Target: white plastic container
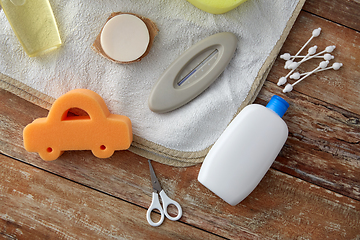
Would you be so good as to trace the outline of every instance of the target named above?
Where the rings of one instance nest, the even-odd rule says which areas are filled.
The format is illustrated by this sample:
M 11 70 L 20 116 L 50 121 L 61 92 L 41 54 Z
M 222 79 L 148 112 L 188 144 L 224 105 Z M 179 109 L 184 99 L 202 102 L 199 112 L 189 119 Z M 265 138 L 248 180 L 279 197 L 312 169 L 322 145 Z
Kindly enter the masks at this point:
M 270 167 L 285 143 L 288 135 L 288 128 L 282 117 L 289 105 L 285 100 L 276 95 L 271 98 L 266 107 L 258 104 L 253 104 L 249 105 L 242 110 L 229 125 L 213 146 L 206 157 L 200 170 L 197 180 L 225 201 L 231 205 L 236 205 L 244 199 L 255 189 Z

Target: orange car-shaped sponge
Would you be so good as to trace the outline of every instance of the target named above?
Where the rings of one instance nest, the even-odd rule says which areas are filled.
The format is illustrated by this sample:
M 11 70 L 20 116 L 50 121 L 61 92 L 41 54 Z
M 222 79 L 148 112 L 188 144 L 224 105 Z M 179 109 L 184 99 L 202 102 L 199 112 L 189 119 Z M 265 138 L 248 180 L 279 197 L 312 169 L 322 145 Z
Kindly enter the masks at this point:
M 56 100 L 52 106 L 47 117 L 37 119 L 25 127 L 23 134 L 24 146 L 27 151 L 32 152 L 38 152 L 41 158 L 48 161 L 57 159 L 65 150 L 91 150 L 96 157 L 105 158 L 112 156 L 115 150 L 124 150 L 130 147 L 133 138 L 130 118 L 122 115 L 111 114 L 101 96 L 91 90 L 83 89 L 75 89 L 63 95 Z M 86 112 L 87 116 L 69 116 L 69 110 L 78 108 Z

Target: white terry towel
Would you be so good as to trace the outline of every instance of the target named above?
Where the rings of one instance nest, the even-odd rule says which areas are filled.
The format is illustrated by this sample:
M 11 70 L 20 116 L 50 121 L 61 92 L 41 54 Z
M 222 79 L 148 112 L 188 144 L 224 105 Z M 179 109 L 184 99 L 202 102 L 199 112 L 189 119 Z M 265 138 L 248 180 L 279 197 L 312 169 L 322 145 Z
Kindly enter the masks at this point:
M 279 39 L 300 0 L 249 0 L 230 12 L 219 15 L 209 14 L 198 9 L 185 0 L 148 0 L 144 1 L 122 0 L 92 1 L 74 0 L 70 1 L 50 0 L 64 45 L 59 49 L 39 57 L 29 58 L 22 49 L 13 32 L 3 12 L 0 13 L 0 72 L 56 99 L 71 89 L 80 88 L 91 89 L 102 96 L 111 112 L 128 116 L 132 122 L 134 134 L 139 138 L 165 149 L 173 150 L 177 154 L 198 152 L 208 148 L 216 141 L 237 112 L 239 107 L 246 97 L 260 69 Z M 179 109 L 163 114 L 157 114 L 150 111 L 147 102 L 152 87 L 166 68 L 183 52 L 195 43 L 213 34 L 226 31 L 234 33 L 238 38 L 238 47 L 232 60 L 224 72 L 210 87 L 194 100 Z M 156 37 L 150 53 L 140 62 L 124 65 L 113 63 L 94 52 L 91 47 L 96 37 L 112 12 L 132 12 L 151 19 L 158 27 L 159 33 Z M 170 158 L 175 156 L 168 154 Z

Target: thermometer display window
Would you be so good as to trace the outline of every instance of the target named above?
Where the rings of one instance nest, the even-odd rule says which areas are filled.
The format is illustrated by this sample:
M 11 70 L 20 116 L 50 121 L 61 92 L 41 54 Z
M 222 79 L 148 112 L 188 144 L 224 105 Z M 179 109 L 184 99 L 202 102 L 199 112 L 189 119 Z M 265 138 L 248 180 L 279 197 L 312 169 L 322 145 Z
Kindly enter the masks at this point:
M 196 81 L 200 75 L 197 75 L 198 72 L 202 72 L 206 73 L 210 68 L 215 62 L 217 58 L 218 52 L 219 52 L 218 49 L 216 49 L 214 50 L 194 68 L 178 81 L 177 85 L 180 86 L 184 84 L 185 83 L 190 83 Z

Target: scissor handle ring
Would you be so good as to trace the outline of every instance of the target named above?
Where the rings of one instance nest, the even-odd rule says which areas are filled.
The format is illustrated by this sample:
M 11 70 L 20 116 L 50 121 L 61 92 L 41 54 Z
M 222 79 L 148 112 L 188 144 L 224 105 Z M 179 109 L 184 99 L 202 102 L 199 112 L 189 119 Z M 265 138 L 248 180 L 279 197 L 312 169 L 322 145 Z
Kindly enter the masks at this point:
M 150 207 L 148 208 L 146 216 L 147 220 L 150 225 L 155 227 L 159 226 L 163 223 L 164 219 L 164 212 L 160 204 L 159 197 L 160 196 L 156 193 L 154 191 L 152 194 L 152 201 Z M 155 210 L 159 210 L 161 217 L 159 221 L 157 222 L 153 222 L 151 218 L 151 212 Z
M 182 214 L 182 209 L 179 203 L 169 198 L 163 190 L 159 193 L 163 203 L 163 208 L 165 216 L 169 219 L 173 221 L 179 220 L 181 218 Z M 169 215 L 167 209 L 169 205 L 174 205 L 177 209 L 178 212 L 177 216 L 173 217 Z

